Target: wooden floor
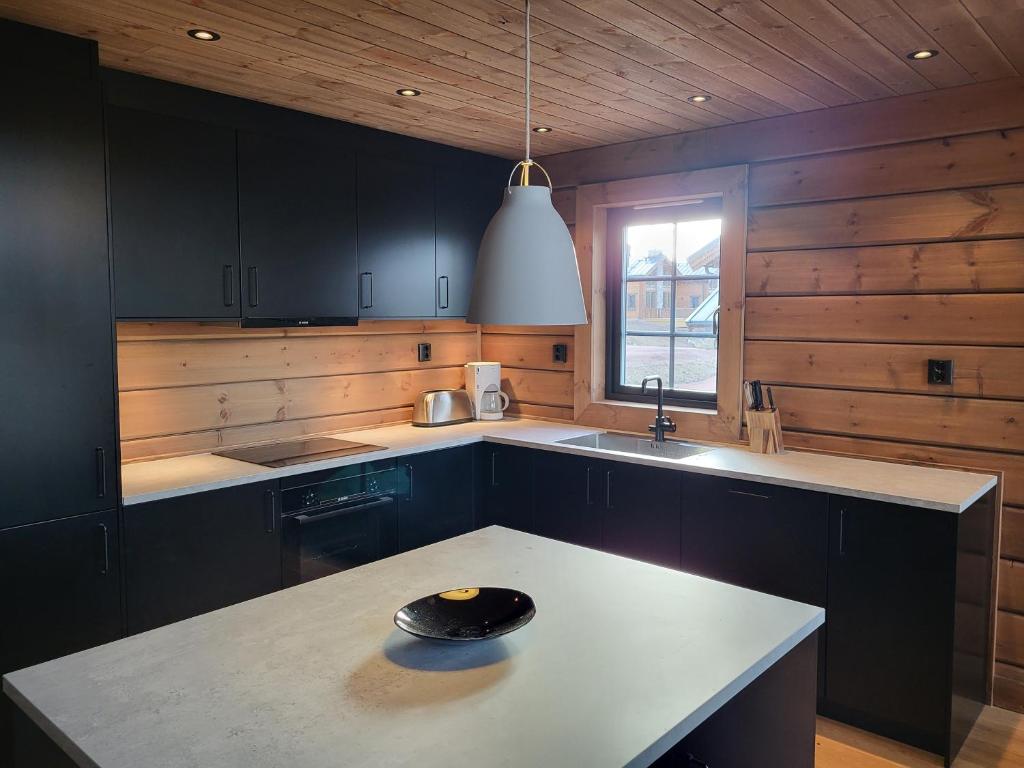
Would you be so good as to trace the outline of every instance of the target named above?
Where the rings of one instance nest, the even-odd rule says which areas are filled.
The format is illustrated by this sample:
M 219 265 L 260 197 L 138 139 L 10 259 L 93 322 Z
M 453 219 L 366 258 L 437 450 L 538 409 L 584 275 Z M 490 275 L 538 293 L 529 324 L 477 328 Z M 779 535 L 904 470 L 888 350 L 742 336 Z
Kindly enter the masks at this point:
M 944 765 L 941 758 L 827 719 L 818 718 L 815 768 L 931 768 Z M 979 719 L 954 764 L 954 768 L 1024 768 L 1024 716 L 1002 709 L 987 707 Z

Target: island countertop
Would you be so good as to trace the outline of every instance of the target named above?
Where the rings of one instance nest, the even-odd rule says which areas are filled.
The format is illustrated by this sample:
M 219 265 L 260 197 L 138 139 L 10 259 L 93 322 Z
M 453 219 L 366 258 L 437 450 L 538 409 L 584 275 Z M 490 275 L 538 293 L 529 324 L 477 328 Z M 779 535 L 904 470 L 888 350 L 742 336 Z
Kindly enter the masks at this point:
M 824 623 L 824 610 L 686 574 L 502 528 L 492 527 L 4 676 L 4 691 L 81 766 L 129 768 L 146 765 L 328 768 L 332 767 L 494 765 L 647 766 Z M 394 628 L 391 615 L 402 605 L 425 594 L 470 585 L 502 585 L 524 590 L 535 599 L 538 614 L 529 625 L 506 637 L 465 646 L 423 643 Z
M 508 419 L 490 422 L 485 421 L 422 429 L 406 424 L 357 430 L 333 435 L 339 438 L 384 446 L 387 450 L 274 469 L 210 454 L 204 454 L 129 463 L 122 466 L 123 504 L 130 505 L 304 473 L 361 462 L 477 443 L 484 441 L 573 454 L 785 486 L 956 513 L 962 512 L 997 484 L 994 475 L 790 450 L 780 455 L 760 455 L 740 447 L 718 446 L 704 453 L 680 459 L 635 455 L 561 444 L 559 440 L 605 431 L 590 427 L 525 419 Z

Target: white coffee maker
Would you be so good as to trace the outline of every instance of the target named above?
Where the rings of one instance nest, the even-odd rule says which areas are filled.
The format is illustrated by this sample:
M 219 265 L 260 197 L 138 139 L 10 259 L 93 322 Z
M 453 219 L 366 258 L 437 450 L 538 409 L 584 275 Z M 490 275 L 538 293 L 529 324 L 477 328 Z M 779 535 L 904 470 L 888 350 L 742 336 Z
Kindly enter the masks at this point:
M 499 420 L 503 418 L 503 411 L 509 406 L 509 397 L 500 390 L 501 378 L 501 365 L 497 362 L 470 362 L 465 365 L 466 388 L 472 402 L 474 417 L 478 420 Z

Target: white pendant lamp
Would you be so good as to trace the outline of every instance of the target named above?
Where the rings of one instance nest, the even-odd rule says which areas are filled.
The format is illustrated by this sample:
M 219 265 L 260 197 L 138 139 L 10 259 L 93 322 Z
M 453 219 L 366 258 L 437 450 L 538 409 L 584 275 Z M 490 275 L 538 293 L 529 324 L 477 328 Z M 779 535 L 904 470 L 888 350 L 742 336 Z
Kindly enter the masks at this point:
M 566 225 L 553 207 L 551 182 L 546 171 L 530 157 L 530 7 L 526 0 L 525 36 L 526 100 L 525 158 L 514 166 L 504 193 L 502 205 L 487 227 L 480 246 L 467 320 L 472 323 L 511 325 L 574 325 L 588 323 L 573 242 Z M 547 182 L 547 186 L 529 186 L 529 172 L 534 166 L 541 171 Z M 511 186 L 512 179 L 521 168 L 520 186 Z

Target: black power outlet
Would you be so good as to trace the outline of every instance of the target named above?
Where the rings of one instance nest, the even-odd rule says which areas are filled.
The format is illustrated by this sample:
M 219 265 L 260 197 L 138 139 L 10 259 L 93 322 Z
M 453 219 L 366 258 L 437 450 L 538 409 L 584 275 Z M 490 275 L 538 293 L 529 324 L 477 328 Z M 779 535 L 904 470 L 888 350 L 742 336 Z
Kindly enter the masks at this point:
M 936 385 L 952 385 L 953 381 L 953 360 L 948 360 L 928 359 L 928 383 Z
M 553 361 L 557 363 L 566 363 L 568 359 L 567 344 L 552 344 L 553 354 Z
M 431 343 L 418 343 L 418 362 L 426 362 L 431 360 Z

